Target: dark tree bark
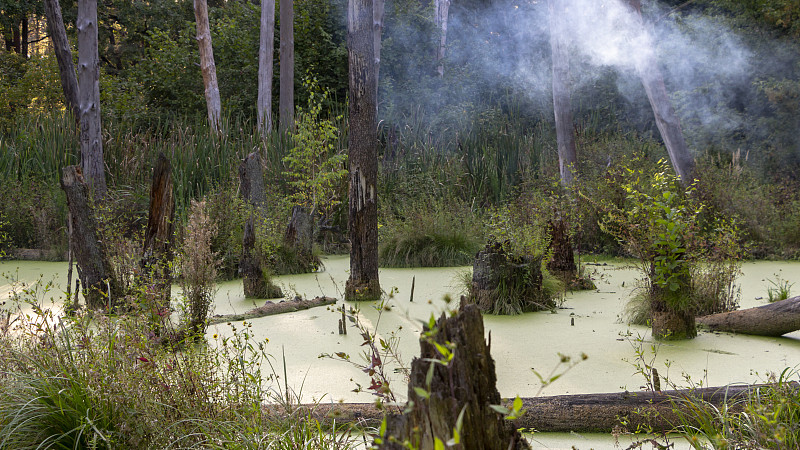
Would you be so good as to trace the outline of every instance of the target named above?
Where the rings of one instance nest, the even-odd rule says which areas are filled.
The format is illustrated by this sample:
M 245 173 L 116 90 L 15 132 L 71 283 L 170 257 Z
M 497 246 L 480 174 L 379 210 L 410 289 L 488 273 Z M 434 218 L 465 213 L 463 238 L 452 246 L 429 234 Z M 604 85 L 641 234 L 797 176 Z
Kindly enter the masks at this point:
M 162 152 L 158 158 L 153 170 L 148 221 L 143 248 L 142 266 L 151 277 L 156 290 L 157 300 L 156 308 L 160 311 L 169 306 L 171 291 L 171 275 L 170 264 L 173 258 L 174 226 L 175 201 L 174 197 L 171 164 Z
M 243 244 L 239 270 L 243 280 L 244 293 L 246 297 L 261 298 L 275 298 L 284 296 L 281 289 L 269 280 L 263 269 L 263 258 L 255 248 L 256 238 L 256 221 L 262 219 L 266 203 L 266 193 L 263 178 L 263 170 L 260 155 L 253 151 L 242 162 L 239 169 L 240 185 L 240 191 L 243 199 L 253 207 L 253 211 L 245 224 L 243 235 Z
M 313 243 L 313 217 L 301 206 L 294 206 L 292 209 L 291 218 L 285 234 L 285 243 L 308 256 L 312 255 Z
M 208 15 L 208 9 L 206 0 L 194 0 L 194 10 L 196 19 L 197 39 L 199 47 L 201 72 L 203 77 L 209 122 L 212 130 L 218 133 L 221 114 L 221 104 L 216 72 Z
M 68 209 L 72 219 L 73 235 L 72 248 L 78 267 L 79 276 L 84 289 L 84 297 L 89 308 L 98 309 L 113 307 L 117 297 L 116 284 L 110 264 L 105 251 L 104 245 L 99 236 L 98 228 L 91 205 L 89 185 L 85 182 L 81 169 L 77 166 L 68 166 L 63 169 L 62 173 L 61 186 L 66 195 Z
M 59 69 L 60 78 L 64 94 L 66 106 L 72 113 L 75 120 L 80 122 L 80 114 L 78 92 L 78 84 L 72 57 L 72 53 L 66 33 L 61 11 L 61 8 L 58 0 L 44 0 L 44 8 L 47 19 L 47 24 L 49 32 L 53 45 Z
M 258 85 L 257 110 L 258 130 L 264 134 L 269 134 L 272 130 L 272 89 L 273 67 L 274 39 L 275 4 L 274 0 L 261 0 L 260 31 Z
M 293 128 L 294 120 L 294 40 L 293 27 L 294 15 L 293 0 L 280 0 L 280 86 L 279 109 L 279 123 L 280 129 L 283 133 Z
M 98 199 L 102 198 L 107 191 L 103 157 L 102 132 L 100 110 L 99 75 L 98 33 L 97 20 L 97 0 L 79 0 L 77 21 L 78 43 L 79 56 L 78 61 L 78 80 L 80 104 L 81 144 L 81 167 L 94 195 Z
M 29 19 L 27 14 L 24 14 L 21 23 L 21 34 L 20 53 L 24 58 L 29 59 L 29 44 L 28 40 L 29 34 Z
M 800 295 L 780 301 L 757 307 L 698 317 L 696 322 L 713 330 L 745 334 L 775 337 L 800 330 Z
M 557 3 L 562 5 L 563 0 L 548 0 L 550 19 L 550 39 L 552 58 L 552 87 L 560 173 L 562 185 L 569 186 L 574 182 L 577 166 L 577 155 L 574 131 L 573 115 L 571 109 L 571 97 L 569 87 L 569 60 L 567 38 L 567 30 L 564 24 L 567 14 L 563 7 L 558 7 Z
M 392 417 L 388 422 L 387 430 L 379 449 L 397 449 L 406 448 L 401 444 L 406 441 L 416 448 L 433 450 L 435 439 L 446 442 L 453 436 L 459 416 L 463 413 L 460 437 L 463 450 L 520 449 L 531 448 L 517 430 L 489 405 L 501 405 L 501 398 L 496 386 L 496 378 L 494 362 L 490 354 L 490 349 L 484 339 L 484 328 L 481 313 L 475 305 L 465 305 L 452 317 L 442 314 L 435 327 L 431 338 L 421 337 L 420 342 L 421 352 L 419 357 L 412 360 L 408 398 L 409 413 Z M 443 357 L 433 342 L 443 346 L 450 346 L 455 350 L 450 362 L 439 364 L 431 360 L 442 361 Z M 427 392 L 427 398 L 419 394 L 419 388 Z M 429 383 L 427 377 L 431 369 L 433 373 Z
M 566 280 L 573 279 L 577 276 L 577 267 L 575 260 L 573 248 L 571 244 L 569 232 L 566 222 L 563 218 L 558 218 L 550 221 L 548 225 L 550 237 L 550 242 L 549 246 L 552 256 L 547 263 L 547 269 L 552 273 Z
M 656 123 L 668 152 L 673 168 L 685 186 L 690 185 L 694 179 L 694 168 L 695 164 L 684 138 L 680 123 L 667 93 L 662 74 L 655 56 L 655 50 L 650 48 L 636 58 L 636 68 L 638 72 L 654 113 Z M 641 14 L 641 0 L 628 0 L 628 1 L 641 25 L 641 32 L 643 36 L 647 36 L 644 23 Z
M 349 134 L 348 139 L 350 172 L 349 189 L 349 219 L 348 224 L 351 247 L 350 258 L 350 277 L 347 282 L 344 296 L 348 300 L 370 300 L 379 298 L 381 294 L 378 273 L 377 204 L 377 128 L 376 117 L 374 40 L 372 0 L 349 0 L 348 11 L 349 105 Z

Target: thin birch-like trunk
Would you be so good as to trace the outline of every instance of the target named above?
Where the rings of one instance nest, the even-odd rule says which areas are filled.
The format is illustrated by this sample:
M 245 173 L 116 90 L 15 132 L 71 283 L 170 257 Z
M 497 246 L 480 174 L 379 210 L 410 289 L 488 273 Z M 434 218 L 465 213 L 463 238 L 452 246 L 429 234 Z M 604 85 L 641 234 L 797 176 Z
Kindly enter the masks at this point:
M 81 146 L 81 169 L 96 199 L 103 198 L 107 190 L 104 170 L 102 136 L 100 109 L 99 74 L 98 34 L 97 21 L 97 0 L 78 0 L 78 13 L 76 26 L 78 35 L 78 77 L 80 120 L 81 130 L 80 134 Z
M 258 128 L 261 133 L 266 135 L 272 131 L 272 112 L 271 108 L 272 100 L 272 91 L 274 40 L 275 0 L 261 0 L 261 12 L 259 58 L 258 81 L 257 114 Z
M 221 103 L 218 85 L 212 45 L 208 15 L 208 9 L 206 0 L 194 0 L 194 10 L 196 19 L 197 39 L 199 47 L 201 69 L 204 83 L 204 88 L 209 121 L 211 128 L 214 132 L 218 132 L 221 115 Z
M 444 70 L 443 65 L 443 60 L 445 55 L 448 19 L 450 0 L 435 0 L 434 4 L 435 12 L 434 22 L 439 32 L 439 41 L 436 53 L 437 71 L 438 77 L 443 77 Z
M 561 182 L 565 186 L 570 186 L 574 181 L 577 165 L 577 155 L 574 131 L 573 117 L 571 109 L 571 99 L 569 87 L 569 60 L 568 49 L 564 19 L 565 11 L 559 7 L 564 0 L 548 0 L 550 19 L 550 37 L 552 65 L 552 80 L 553 100 Z
M 44 8 L 47 19 L 47 24 L 59 69 L 59 73 L 67 108 L 71 111 L 76 121 L 80 121 L 80 114 L 78 92 L 78 83 L 73 62 L 71 49 L 69 43 L 66 33 L 60 5 L 58 0 L 44 0 Z
M 280 87 L 279 110 L 279 122 L 280 130 L 285 131 L 293 127 L 294 117 L 294 48 L 293 23 L 294 17 L 293 0 L 280 0 Z

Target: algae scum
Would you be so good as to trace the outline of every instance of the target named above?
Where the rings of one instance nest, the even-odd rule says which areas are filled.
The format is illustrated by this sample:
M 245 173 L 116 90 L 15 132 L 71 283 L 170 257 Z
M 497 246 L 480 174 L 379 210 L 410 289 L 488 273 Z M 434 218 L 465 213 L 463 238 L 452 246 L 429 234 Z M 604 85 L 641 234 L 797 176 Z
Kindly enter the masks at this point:
M 651 339 L 648 327 L 628 325 L 620 318 L 640 272 L 617 260 L 586 267 L 594 273 L 598 290 L 566 293 L 562 307 L 554 312 L 545 311 L 514 316 L 483 316 L 497 372 L 498 389 L 504 397 L 609 392 L 640 389 L 646 381 L 636 367 L 655 366 L 661 375 L 682 386 L 692 383 L 708 386 L 762 382 L 769 371 L 779 373 L 800 363 L 800 331 L 777 338 L 770 338 L 701 331 L 696 339 L 657 343 Z M 372 402 L 376 397 L 367 392 L 354 392 L 358 383 L 366 387 L 370 381 L 364 373 L 347 363 L 319 356 L 324 353 L 347 352 L 356 361 L 364 351 L 363 339 L 352 326 L 346 336 L 338 334 L 341 300 L 336 305 L 254 319 L 248 329 L 255 341 L 269 339 L 267 348 L 281 377 L 285 358 L 287 383 L 306 401 Z M 347 308 L 358 307 L 361 322 L 383 338 L 398 337 L 398 349 L 406 366 L 419 351 L 417 338 L 423 322 L 455 306 L 461 290 L 458 279 L 468 268 L 381 269 L 381 286 L 392 295 L 380 316 L 373 303 L 347 303 Z M 318 273 L 276 277 L 287 295 L 341 297 L 349 266 L 347 256 L 324 257 L 325 271 Z M 742 267 L 740 308 L 765 305 L 770 281 L 778 276 L 791 282 L 800 280 L 800 262 L 746 262 Z M 0 264 L 0 272 L 11 273 L 29 286 L 40 279 L 55 282 L 50 294 L 61 292 L 67 272 L 66 263 L 6 261 Z M 220 283 L 214 305 L 214 314 L 240 313 L 263 304 L 264 300 L 255 301 L 243 297 L 241 280 Z M 556 446 L 571 442 L 582 448 L 604 448 L 614 444 L 610 437 L 537 434 L 533 445 Z M 577 358 L 582 352 L 589 356 L 555 382 L 544 389 L 532 369 L 545 376 L 559 364 L 560 354 Z M 233 326 L 242 331 L 242 322 L 212 325 L 206 333 L 212 345 L 232 333 Z M 393 388 L 399 399 L 404 400 L 406 389 L 401 373 L 396 373 Z M 5 278 L 0 283 L 0 294 L 4 302 L 12 288 Z M 415 280 L 414 302 L 409 301 L 413 276 Z M 449 305 L 443 300 L 446 296 L 454 300 Z M 7 301 L 4 308 L 14 307 Z

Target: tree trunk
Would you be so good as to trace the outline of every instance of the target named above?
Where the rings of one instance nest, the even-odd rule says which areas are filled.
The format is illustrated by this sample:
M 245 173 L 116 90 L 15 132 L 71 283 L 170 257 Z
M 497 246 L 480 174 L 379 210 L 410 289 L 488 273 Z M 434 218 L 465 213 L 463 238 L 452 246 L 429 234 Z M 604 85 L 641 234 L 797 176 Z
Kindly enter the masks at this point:
M 295 299 L 276 303 L 268 301 L 260 307 L 253 309 L 241 314 L 219 315 L 214 316 L 209 320 L 209 325 L 228 322 L 246 320 L 290 312 L 294 312 L 327 305 L 335 304 L 337 299 L 329 297 L 316 297 L 307 301 L 297 296 Z
M 21 27 L 21 39 L 20 48 L 21 54 L 25 59 L 29 59 L 29 42 L 28 44 L 29 36 L 29 19 L 27 14 L 22 16 Z
M 259 53 L 258 86 L 257 109 L 258 130 L 264 135 L 269 134 L 272 130 L 272 90 L 273 68 L 274 36 L 275 5 L 274 0 L 261 0 L 260 38 Z
M 680 390 L 627 392 L 565 395 L 529 398 L 522 398 L 524 413 L 519 419 L 513 421 L 513 427 L 535 430 L 539 432 L 556 432 L 560 433 L 579 432 L 609 433 L 626 428 L 631 433 L 642 427 L 647 427 L 654 432 L 669 432 L 681 423 L 675 413 L 675 409 L 686 414 L 692 413 L 685 400 L 701 400 L 719 408 L 725 406 L 730 413 L 741 411 L 743 398 L 765 388 L 775 388 L 774 383 L 753 385 L 738 385 Z M 370 426 L 379 426 L 386 411 L 377 409 L 374 403 L 333 403 L 306 405 L 315 417 L 325 424 L 334 419 L 337 424 L 350 423 L 365 423 Z M 788 384 L 791 389 L 799 389 L 797 382 Z M 509 408 L 512 402 L 506 398 L 502 404 Z M 627 423 L 622 425 L 624 419 Z
M 210 126 L 214 132 L 218 132 L 221 115 L 221 104 L 212 45 L 208 15 L 208 9 L 206 0 L 194 0 L 194 10 L 196 19 L 197 39 L 199 47 L 201 69 L 204 83 L 205 95 Z
M 349 217 L 348 226 L 351 245 L 350 258 L 350 274 L 345 291 L 345 299 L 350 300 L 370 300 L 379 298 L 381 294 L 378 275 L 377 208 L 377 150 L 374 39 L 372 23 L 374 19 L 372 0 L 349 0 L 348 11 L 349 105 L 349 132 L 348 139 L 350 172 L 349 191 Z
M 243 287 L 245 296 L 249 298 L 275 298 L 284 296 L 281 289 L 270 281 L 263 269 L 263 255 L 255 248 L 256 236 L 256 220 L 262 220 L 266 206 L 266 194 L 261 159 L 258 153 L 252 152 L 244 159 L 239 168 L 240 190 L 242 198 L 252 206 L 254 210 L 246 222 L 244 228 L 242 253 L 240 261 L 239 271 L 243 279 Z
M 432 337 L 420 337 L 421 356 L 412 360 L 408 397 L 407 413 L 393 417 L 388 422 L 380 449 L 397 449 L 406 448 L 401 443 L 406 442 L 419 449 L 434 449 L 436 439 L 446 442 L 455 435 L 454 430 L 460 417 L 461 450 L 519 449 L 530 448 L 517 430 L 490 406 L 501 404 L 501 398 L 496 386 L 495 365 L 484 337 L 484 328 L 481 313 L 475 305 L 465 305 L 452 318 L 443 313 L 432 330 L 424 330 L 432 333 Z M 436 346 L 455 348 L 451 359 L 447 362 Z
M 635 59 L 636 67 L 654 113 L 656 123 L 668 152 L 673 168 L 685 186 L 690 185 L 694 179 L 694 161 L 683 136 L 680 123 L 667 93 L 663 77 L 655 56 L 655 49 L 650 47 Z M 651 43 L 652 37 L 645 29 L 644 22 L 641 15 L 641 0 L 628 0 L 641 27 L 641 39 Z
M 12 37 L 13 35 L 13 41 L 12 45 L 14 52 L 21 55 L 22 49 L 21 42 L 22 44 L 22 39 L 20 29 L 22 23 L 14 23 L 13 26 Z
M 156 288 L 157 303 L 155 307 L 159 313 L 169 306 L 171 287 L 171 273 L 170 266 L 173 258 L 174 226 L 175 201 L 174 197 L 171 164 L 162 152 L 158 158 L 153 170 L 148 221 L 143 248 L 142 266 L 152 279 L 151 283 Z
M 378 102 L 378 97 L 379 79 L 381 55 L 381 40 L 384 20 L 385 0 L 373 0 L 373 30 L 375 61 L 375 89 L 376 109 Z
M 294 118 L 294 50 L 293 22 L 294 16 L 293 0 L 280 0 L 280 85 L 279 114 L 280 130 L 283 132 L 293 128 Z
M 576 278 L 577 274 L 577 266 L 575 262 L 575 257 L 571 242 L 568 228 L 566 222 L 563 218 L 560 218 L 549 221 L 548 226 L 550 238 L 549 249 L 553 255 L 547 263 L 547 269 L 553 274 L 565 280 L 571 280 Z
M 450 4 L 450 0 L 434 0 L 434 23 L 439 33 L 438 43 L 435 56 L 437 64 L 436 70 L 439 77 L 443 77 L 443 60 L 445 55 L 449 9 Z
M 79 0 L 77 22 L 79 60 L 78 58 L 78 81 L 80 101 L 81 147 L 81 167 L 95 197 L 100 200 L 105 194 L 107 189 L 104 168 L 100 108 L 99 75 L 98 34 L 97 21 L 97 0 Z
M 84 287 L 84 297 L 89 308 L 98 309 L 111 307 L 116 299 L 116 282 L 102 242 L 100 238 L 96 221 L 91 205 L 89 185 L 85 182 L 81 169 L 77 166 L 68 166 L 63 169 L 62 173 L 61 186 L 66 195 L 68 209 L 72 218 L 73 234 L 72 250 L 75 255 L 78 267 L 79 276 Z
M 745 334 L 775 337 L 800 330 L 800 295 L 780 301 L 757 307 L 698 317 L 696 321 L 700 324 L 716 331 L 724 331 Z
M 44 0 L 44 8 L 47 19 L 48 30 L 52 41 L 59 69 L 60 78 L 64 94 L 67 109 L 71 111 L 75 120 L 80 123 L 80 114 L 78 94 L 78 84 L 69 43 L 66 33 L 61 11 L 61 8 L 58 0 Z
M 563 7 L 557 7 L 556 2 L 561 3 L 561 0 L 548 0 L 550 19 L 550 39 L 552 59 L 552 82 L 553 100 L 557 137 L 557 143 L 561 181 L 562 185 L 569 186 L 573 183 L 577 167 L 577 157 L 573 119 L 571 108 L 571 98 L 569 88 L 569 59 L 566 28 L 563 24 L 567 14 Z
M 301 206 L 296 205 L 292 209 L 291 217 L 284 237 L 285 243 L 289 246 L 294 248 L 305 257 L 311 257 L 313 248 L 313 219 L 310 213 Z

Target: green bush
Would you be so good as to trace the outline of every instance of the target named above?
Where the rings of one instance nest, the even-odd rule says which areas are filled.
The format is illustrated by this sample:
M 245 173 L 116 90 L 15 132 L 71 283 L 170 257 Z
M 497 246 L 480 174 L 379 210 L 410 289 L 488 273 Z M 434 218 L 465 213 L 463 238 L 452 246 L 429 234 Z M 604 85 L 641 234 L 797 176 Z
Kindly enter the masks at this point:
M 466 265 L 471 263 L 472 259 L 483 243 L 483 226 L 479 214 L 468 206 L 454 200 L 428 197 L 412 199 L 394 211 L 384 208 L 379 231 L 379 263 L 385 267 L 437 267 Z

